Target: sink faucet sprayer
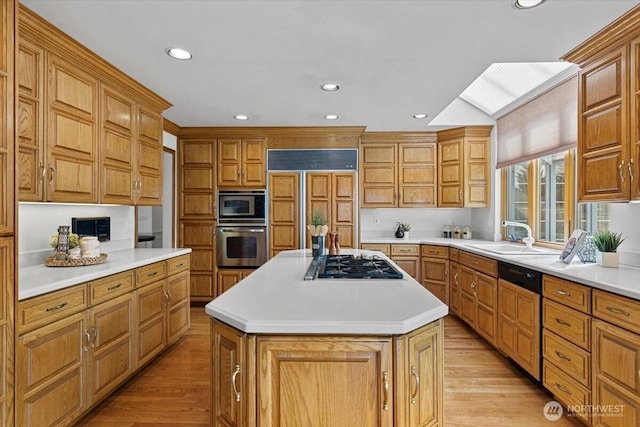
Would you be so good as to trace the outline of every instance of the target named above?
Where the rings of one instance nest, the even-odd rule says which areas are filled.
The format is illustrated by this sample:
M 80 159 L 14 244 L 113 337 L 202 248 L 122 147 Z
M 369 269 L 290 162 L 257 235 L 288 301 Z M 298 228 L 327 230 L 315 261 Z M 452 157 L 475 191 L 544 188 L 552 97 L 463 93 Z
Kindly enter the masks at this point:
M 506 221 L 502 221 L 502 227 L 512 226 L 525 228 L 527 231 L 527 237 L 523 238 L 522 241 L 524 242 L 527 249 L 532 249 L 532 246 L 535 241 L 535 240 L 532 236 L 532 231 L 530 227 L 526 224 L 513 221 L 509 221 L 505 220 Z

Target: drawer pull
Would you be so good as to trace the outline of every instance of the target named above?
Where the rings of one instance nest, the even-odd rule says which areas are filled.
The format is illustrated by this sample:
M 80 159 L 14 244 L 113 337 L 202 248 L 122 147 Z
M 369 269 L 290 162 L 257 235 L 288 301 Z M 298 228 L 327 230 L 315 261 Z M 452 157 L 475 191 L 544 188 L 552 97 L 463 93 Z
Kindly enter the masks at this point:
M 568 357 L 563 354 L 557 350 L 555 350 L 556 355 L 560 358 L 565 360 L 569 362 L 571 362 L 571 358 Z
M 108 291 L 114 290 L 120 288 L 122 285 L 122 283 L 118 283 L 118 284 L 107 288 Z
M 159 272 L 155 271 L 151 273 L 149 273 L 148 272 L 147 277 L 152 277 L 156 275 L 157 275 L 157 273 Z
M 411 250 L 409 249 L 400 249 L 399 251 L 404 253 L 409 252 L 411 252 Z
M 474 265 L 478 265 L 480 263 L 478 261 L 472 260 L 472 264 Z
M 240 365 L 236 364 L 235 369 L 232 375 L 231 379 L 234 395 L 235 393 L 235 399 L 238 403 L 241 399 L 241 396 L 237 388 L 236 381 L 236 379 L 238 375 L 241 371 L 241 369 Z
M 555 292 L 560 295 L 566 296 L 570 296 L 571 295 L 570 292 L 567 292 L 563 290 L 557 289 L 555 289 Z
M 429 253 L 432 254 L 438 254 L 438 251 L 432 250 L 430 250 Z
M 176 267 L 177 268 L 181 267 L 185 264 L 183 263 L 179 263 L 181 264 L 177 264 Z
M 555 318 L 556 322 L 562 325 L 569 327 L 571 327 L 571 324 L 559 318 Z
M 556 387 L 561 391 L 569 395 L 573 394 L 571 392 L 571 391 L 557 382 L 555 382 Z
M 630 316 L 630 313 L 623 310 L 618 309 L 613 307 L 607 306 L 607 310 L 615 314 L 618 314 L 626 316 Z
M 415 366 L 411 366 L 411 375 L 414 377 L 416 386 L 414 391 L 411 397 L 411 403 L 414 404 L 416 403 L 416 397 L 419 391 L 420 379 L 416 372 L 416 370 Z
M 54 306 L 48 307 L 46 309 L 47 312 L 54 311 L 62 308 L 69 304 L 66 301 L 62 303 Z

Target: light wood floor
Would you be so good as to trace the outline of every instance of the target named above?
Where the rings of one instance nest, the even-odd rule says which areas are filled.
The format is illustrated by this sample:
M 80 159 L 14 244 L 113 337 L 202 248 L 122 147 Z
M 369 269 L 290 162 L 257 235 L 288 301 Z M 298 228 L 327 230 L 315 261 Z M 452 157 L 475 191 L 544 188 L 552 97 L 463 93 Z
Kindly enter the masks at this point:
M 543 407 L 552 398 L 524 377 L 504 358 L 472 332 L 457 317 L 449 316 L 445 320 L 445 402 L 445 426 L 450 427 L 495 427 L 506 426 L 531 427 L 548 426 L 552 427 L 583 426 L 576 419 L 564 419 L 552 422 L 544 418 Z M 209 319 L 202 307 L 191 307 L 191 330 L 176 344 L 132 379 L 80 421 L 77 425 L 90 427 L 197 426 L 209 426 L 210 392 L 209 380 L 210 372 Z

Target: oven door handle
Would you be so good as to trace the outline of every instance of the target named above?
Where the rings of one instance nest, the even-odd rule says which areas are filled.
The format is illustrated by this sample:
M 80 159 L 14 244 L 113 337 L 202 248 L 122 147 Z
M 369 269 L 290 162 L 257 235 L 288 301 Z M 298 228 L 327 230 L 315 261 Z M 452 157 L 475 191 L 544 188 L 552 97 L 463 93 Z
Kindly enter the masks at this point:
M 222 232 L 240 232 L 259 233 L 263 233 L 266 231 L 263 229 L 250 229 L 240 228 L 230 229 L 224 228 L 226 229 L 221 229 Z

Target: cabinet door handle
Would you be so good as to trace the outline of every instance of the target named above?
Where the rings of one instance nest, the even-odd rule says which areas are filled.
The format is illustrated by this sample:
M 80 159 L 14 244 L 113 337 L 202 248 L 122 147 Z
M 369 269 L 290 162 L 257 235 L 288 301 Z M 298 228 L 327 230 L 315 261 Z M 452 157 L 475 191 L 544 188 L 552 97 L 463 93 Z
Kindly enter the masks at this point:
M 236 382 L 237 376 L 241 373 L 241 369 L 240 365 L 236 364 L 235 369 L 232 375 L 231 379 L 234 395 L 235 393 L 235 399 L 237 403 L 241 400 L 241 396 L 237 388 Z
M 411 397 L 411 404 L 415 404 L 416 402 L 416 397 L 419 391 L 420 378 L 419 377 L 416 372 L 416 370 L 415 366 L 411 366 L 411 374 L 415 380 L 415 389 Z
M 93 339 L 91 343 L 91 347 L 94 348 L 96 343 L 97 343 L 98 336 L 98 332 L 96 328 L 94 327 L 92 327 L 91 330 L 93 334 Z
M 49 183 L 52 183 L 54 179 L 55 173 L 54 169 L 50 164 L 49 167 L 50 175 L 49 179 Z
M 473 295 L 476 296 L 477 294 L 477 289 L 476 291 L 477 286 L 475 282 L 473 282 L 471 286 L 472 287 Z
M 564 291 L 559 289 L 555 289 L 555 292 L 560 295 L 566 296 L 570 296 L 571 295 L 570 292 Z
M 48 307 L 46 308 L 46 312 L 48 312 L 58 310 L 68 305 L 68 302 L 66 301 L 57 305 Z
M 571 358 L 568 357 L 564 355 L 564 354 L 557 350 L 555 350 L 556 355 L 560 358 L 565 360 L 569 362 L 571 361 Z
M 634 181 L 633 166 L 633 158 L 631 158 L 628 164 L 628 169 L 631 183 L 632 182 Z
M 107 288 L 108 291 L 115 290 L 121 287 L 122 285 L 122 283 L 118 283 L 118 284 Z
M 618 168 L 619 170 L 619 175 L 622 183 L 623 182 L 624 184 L 624 177 L 622 169 L 623 168 L 625 163 L 623 159 L 622 161 Z
M 456 274 L 454 276 L 454 280 L 456 285 L 459 285 L 458 278 L 459 274 L 457 271 Z
M 389 385 L 388 374 L 385 370 L 383 373 L 383 383 L 384 393 L 383 410 L 388 412 L 389 408 L 388 404 L 389 390 Z
M 607 305 L 607 310 L 615 314 L 618 314 L 626 316 L 630 316 L 630 313 L 623 310 L 608 306 Z
M 557 382 L 555 382 L 556 387 L 561 391 L 569 395 L 573 394 L 571 392 L 571 391 L 566 388 Z
M 83 350 L 86 352 L 88 352 L 88 346 L 91 341 L 91 337 L 88 331 L 86 329 L 84 332 L 86 340 L 86 344 L 83 346 Z
M 571 324 L 559 318 L 555 318 L 556 322 L 562 325 L 569 327 L 571 327 Z

